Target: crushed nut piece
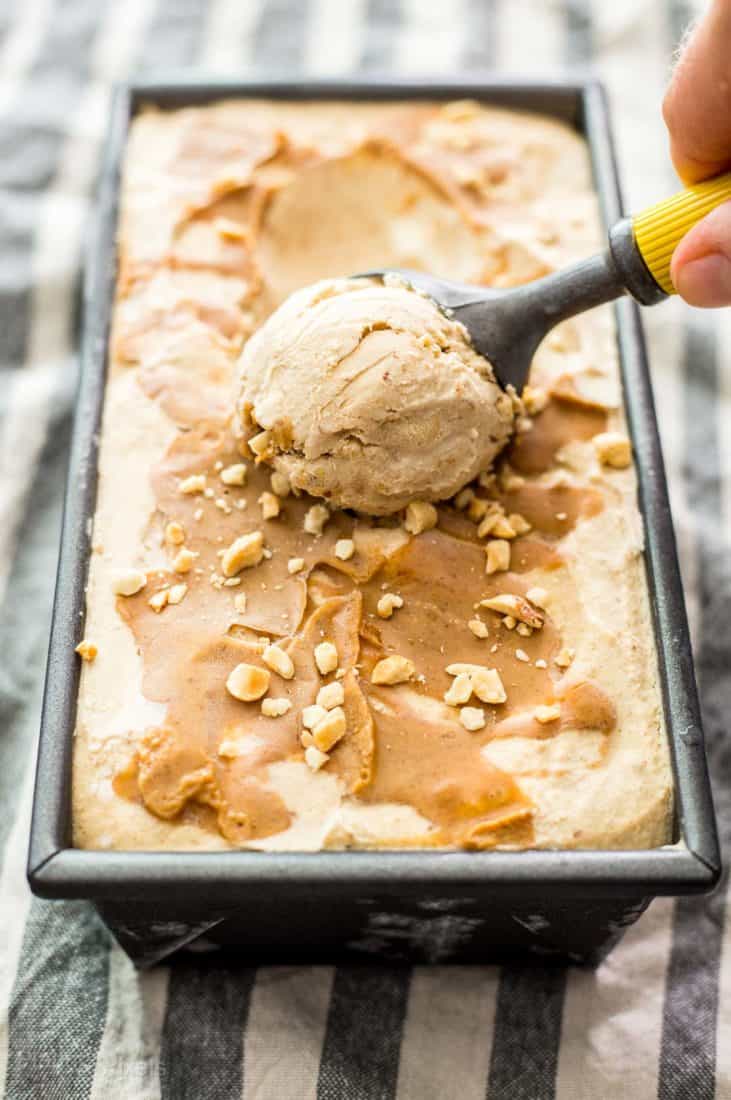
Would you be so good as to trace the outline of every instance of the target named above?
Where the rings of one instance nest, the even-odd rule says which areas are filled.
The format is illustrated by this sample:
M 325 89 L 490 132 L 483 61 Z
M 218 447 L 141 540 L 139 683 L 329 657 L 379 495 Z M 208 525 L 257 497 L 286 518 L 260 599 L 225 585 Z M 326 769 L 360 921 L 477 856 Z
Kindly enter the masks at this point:
M 514 617 L 510 616 L 504 616 L 501 621 L 503 626 L 508 630 L 512 630 L 516 628 L 517 621 Z
M 402 608 L 404 602 L 402 597 L 394 593 L 386 592 L 378 601 L 376 609 L 378 616 L 384 619 L 388 619 L 392 617 L 394 610 Z
M 194 474 L 180 481 L 178 485 L 178 491 L 184 495 L 191 495 L 203 493 L 206 488 L 206 479 L 204 475 L 200 474 Z
M 517 513 L 512 513 L 508 515 L 508 522 L 517 536 L 519 536 L 528 532 L 532 529 L 531 524 L 521 515 Z
M 546 408 L 549 400 L 549 396 L 547 392 L 541 388 L 526 385 L 522 392 L 522 398 L 526 412 L 531 416 L 535 416 Z
M 516 626 L 516 631 L 520 636 L 525 637 L 529 637 L 533 634 L 533 629 L 524 622 L 518 622 Z
M 264 539 L 261 531 L 255 531 L 239 537 L 222 553 L 221 564 L 224 575 L 228 577 L 235 575 L 243 569 L 255 566 L 261 561 L 264 554 Z
M 246 485 L 247 469 L 245 463 L 235 463 L 221 470 L 220 475 L 221 480 L 225 485 L 238 487 Z
M 496 502 L 490 502 L 489 506 L 486 510 L 478 525 L 477 534 L 479 538 L 484 538 L 493 533 L 493 531 L 499 520 L 505 516 L 501 505 Z
M 554 663 L 561 668 L 566 668 L 570 666 L 575 656 L 575 650 L 574 650 L 565 646 L 554 659 Z
M 458 662 L 447 666 L 446 671 L 449 675 L 457 677 L 465 675 L 469 678 L 472 691 L 481 701 L 494 705 L 503 704 L 508 698 L 497 669 L 491 669 L 486 666 L 467 663 Z
M 248 445 L 251 451 L 258 460 L 268 457 L 271 453 L 271 435 L 269 431 L 265 430 L 254 436 L 248 441 Z
M 547 590 L 538 586 L 534 586 L 526 591 L 526 598 L 532 603 L 541 608 L 545 608 L 546 604 L 549 599 L 549 594 Z
M 505 539 L 512 539 L 516 537 L 516 532 L 510 520 L 505 515 L 499 515 L 494 524 L 491 532 L 496 538 Z
M 185 597 L 188 591 L 188 587 L 187 584 L 181 583 L 170 587 L 168 591 L 168 605 L 175 605 L 180 604 Z
M 288 680 L 293 678 L 295 673 L 294 665 L 290 656 L 276 644 L 269 644 L 263 651 L 262 658 L 266 665 L 283 678 Z
M 371 682 L 375 684 L 394 685 L 407 681 L 415 675 L 415 666 L 411 660 L 399 655 L 393 655 L 377 662 L 371 673 Z
M 465 673 L 461 673 L 455 677 L 449 689 L 444 694 L 443 698 L 448 705 L 456 707 L 468 702 L 472 692 L 472 683 L 469 675 Z
M 500 571 L 505 571 L 509 569 L 510 565 L 511 548 L 509 542 L 503 539 L 492 539 L 486 545 L 486 574 L 491 575 Z
M 625 468 L 630 465 L 632 457 L 631 441 L 625 436 L 616 432 L 605 432 L 594 436 L 593 443 L 597 456 L 602 465 L 614 468 Z
M 471 619 L 468 623 L 468 627 L 475 637 L 482 639 L 487 638 L 489 633 L 487 625 L 481 619 Z
M 545 659 L 538 659 L 534 662 L 536 668 L 543 669 L 547 669 L 547 663 Z
M 325 718 L 321 719 L 312 730 L 314 744 L 321 752 L 327 752 L 343 737 L 346 731 L 346 718 L 345 713 L 341 706 L 337 706 L 326 714 Z
M 130 596 L 134 595 L 147 585 L 147 575 L 137 569 L 126 569 L 116 570 L 112 579 L 112 586 L 113 592 L 117 595 L 126 596 Z
M 334 552 L 336 557 L 341 560 L 346 561 L 352 557 L 355 551 L 355 545 L 353 539 L 341 539 L 336 541 Z
M 283 473 L 279 471 L 274 471 L 271 475 L 270 482 L 272 491 L 280 498 L 285 498 L 289 495 L 291 488 L 288 477 Z
M 559 719 L 561 715 L 561 709 L 559 704 L 551 705 L 540 705 L 534 708 L 533 715 L 536 720 L 542 724 L 547 724 Z
M 438 517 L 437 511 L 433 504 L 424 501 L 416 500 L 408 504 L 405 511 L 404 527 L 408 533 L 415 535 L 419 534 L 436 526 Z
M 325 641 L 315 646 L 314 651 L 314 660 L 321 675 L 327 675 L 332 672 L 337 668 L 339 661 L 338 653 L 334 643 Z
M 185 540 L 185 532 L 183 526 L 179 523 L 175 521 L 171 521 L 166 525 L 164 535 L 165 541 L 173 545 L 181 545 Z
M 98 654 L 98 649 L 96 645 L 84 638 L 75 648 L 75 651 L 81 658 L 84 662 L 92 663 L 96 658 Z
M 234 599 L 234 607 L 237 613 L 242 614 L 246 612 L 247 604 L 247 593 L 238 593 Z
M 308 533 L 317 536 L 322 535 L 325 526 L 330 516 L 329 510 L 323 504 L 314 504 L 307 512 L 304 519 L 304 530 Z
M 241 701 L 255 701 L 265 695 L 269 688 L 270 682 L 270 674 L 268 670 L 246 663 L 239 663 L 231 672 L 226 681 L 226 688 L 233 697 Z
M 327 714 L 326 708 L 318 704 L 313 704 L 303 708 L 301 716 L 304 728 L 311 731 Z
M 284 715 L 291 709 L 292 705 L 291 701 L 286 698 L 266 698 L 262 700 L 261 708 L 261 712 L 264 716 L 276 718 Z
M 198 557 L 198 553 L 192 551 L 184 547 L 179 550 L 174 559 L 172 565 L 174 571 L 181 574 L 188 573 L 191 569 L 195 561 Z
M 302 571 L 305 567 L 305 563 L 304 558 L 299 557 L 289 559 L 287 566 L 288 571 L 291 576 Z
M 525 623 L 535 629 L 539 629 L 543 626 L 544 617 L 526 598 L 510 593 L 503 593 L 480 601 L 480 606 L 494 611 L 500 614 L 513 617 L 517 620 Z
M 482 708 L 463 706 L 460 711 L 460 721 L 464 728 L 472 732 L 482 729 L 485 725 L 485 714 Z
M 491 502 L 485 499 L 474 496 L 467 508 L 467 512 L 468 516 L 473 522 L 478 523 L 486 516 L 493 506 Z
M 529 663 L 530 659 L 528 655 L 524 650 L 520 649 L 515 649 L 515 655 L 516 659 L 524 663 Z
M 170 591 L 169 588 L 163 588 L 153 595 L 148 602 L 149 605 L 155 613 L 159 613 L 168 605 Z
M 258 501 L 261 507 L 263 520 L 267 520 L 275 518 L 280 514 L 281 507 L 279 497 L 270 492 L 266 491 L 259 496 Z
M 322 752 L 313 744 L 306 747 L 304 755 L 306 764 L 314 771 L 319 771 L 329 761 L 329 757 L 326 753 Z
M 466 509 L 475 496 L 474 491 L 470 488 L 464 488 L 458 493 L 454 499 L 454 505 L 458 510 L 462 510 Z
M 344 688 L 340 681 L 335 680 L 319 689 L 316 699 L 316 704 L 328 711 L 335 707 L 342 706 L 344 702 Z

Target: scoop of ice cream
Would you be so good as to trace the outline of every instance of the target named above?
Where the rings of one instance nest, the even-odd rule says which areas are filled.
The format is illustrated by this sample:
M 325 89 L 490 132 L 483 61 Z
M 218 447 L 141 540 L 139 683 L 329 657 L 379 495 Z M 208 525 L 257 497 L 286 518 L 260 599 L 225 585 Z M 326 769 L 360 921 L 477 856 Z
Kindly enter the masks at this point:
M 514 416 L 511 400 L 499 387 L 490 364 L 474 350 L 463 327 L 444 315 L 431 300 L 404 286 L 372 280 L 325 280 L 292 294 L 246 343 L 240 362 L 239 416 L 250 431 L 252 421 L 267 433 L 254 442 L 260 454 L 288 478 L 293 487 L 328 500 L 331 504 L 377 515 L 393 513 L 415 498 L 432 501 L 448 498 L 489 465 L 510 437 Z

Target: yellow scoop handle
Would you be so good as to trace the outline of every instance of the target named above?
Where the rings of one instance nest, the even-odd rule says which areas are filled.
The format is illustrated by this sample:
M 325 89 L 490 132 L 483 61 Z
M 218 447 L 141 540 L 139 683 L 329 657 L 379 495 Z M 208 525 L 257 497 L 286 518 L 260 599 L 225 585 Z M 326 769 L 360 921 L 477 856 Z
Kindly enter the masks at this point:
M 731 172 L 724 175 L 690 186 L 633 217 L 632 222 L 636 246 L 652 276 L 666 294 L 674 294 L 675 290 L 670 277 L 670 263 L 674 250 L 686 233 L 716 207 L 731 199 Z

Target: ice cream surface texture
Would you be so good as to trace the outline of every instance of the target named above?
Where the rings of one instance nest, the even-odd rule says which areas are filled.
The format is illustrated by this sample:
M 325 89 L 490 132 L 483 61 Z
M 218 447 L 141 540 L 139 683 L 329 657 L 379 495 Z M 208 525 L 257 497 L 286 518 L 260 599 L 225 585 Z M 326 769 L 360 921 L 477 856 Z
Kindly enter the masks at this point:
M 513 402 L 497 383 L 489 363 L 473 349 L 463 327 L 443 314 L 430 299 L 403 285 L 362 279 L 325 280 L 293 293 L 246 343 L 241 359 L 239 412 L 245 429 L 254 424 L 268 433 L 262 447 L 269 462 L 289 479 L 291 485 L 332 504 L 376 515 L 395 513 L 415 498 L 433 502 L 451 497 L 482 470 L 487 470 L 510 437 L 514 419 Z
M 142 109 L 131 122 L 120 199 L 118 263 L 88 581 L 74 752 L 73 819 L 75 846 L 94 849 L 644 848 L 672 840 L 672 784 L 643 559 L 643 529 L 623 408 L 612 311 L 603 307 L 557 326 L 535 355 L 512 438 L 487 471 L 488 460 L 511 426 L 512 412 L 457 327 L 420 296 L 401 287 L 350 281 L 354 272 L 408 267 L 464 282 L 510 288 L 597 250 L 601 231 L 585 143 L 558 121 L 470 102 L 291 102 L 242 99 L 167 111 Z

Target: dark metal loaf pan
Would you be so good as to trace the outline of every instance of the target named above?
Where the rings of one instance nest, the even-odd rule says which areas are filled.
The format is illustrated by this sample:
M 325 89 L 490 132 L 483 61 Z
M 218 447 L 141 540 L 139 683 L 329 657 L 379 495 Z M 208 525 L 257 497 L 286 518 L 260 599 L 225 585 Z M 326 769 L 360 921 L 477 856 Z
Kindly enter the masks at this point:
M 96 233 L 87 258 L 80 387 L 72 449 L 41 734 L 29 863 L 30 886 L 41 897 L 91 899 L 122 946 L 139 965 L 149 965 L 198 939 L 229 945 L 256 962 L 386 958 L 407 961 L 487 961 L 527 959 L 594 962 L 604 955 L 655 896 L 707 891 L 718 881 L 720 861 L 685 611 L 643 336 L 636 307 L 629 300 L 618 303 L 617 316 L 627 415 L 636 455 L 646 539 L 646 563 L 665 712 L 675 775 L 676 833 L 674 846 L 644 851 L 528 851 L 524 852 L 382 851 L 265 854 L 254 852 L 194 853 L 80 851 L 71 847 L 70 786 L 79 671 L 74 651 L 83 618 L 89 551 L 89 521 L 95 509 L 98 432 L 104 393 L 108 332 L 115 277 L 115 234 L 120 167 L 130 118 L 143 102 L 169 107 L 209 102 L 230 96 L 324 99 L 473 98 L 556 116 L 576 126 L 588 139 L 605 220 L 610 225 L 623 214 L 605 97 L 597 84 L 490 82 L 174 83 L 137 85 L 119 90 L 115 98 L 98 199 Z

